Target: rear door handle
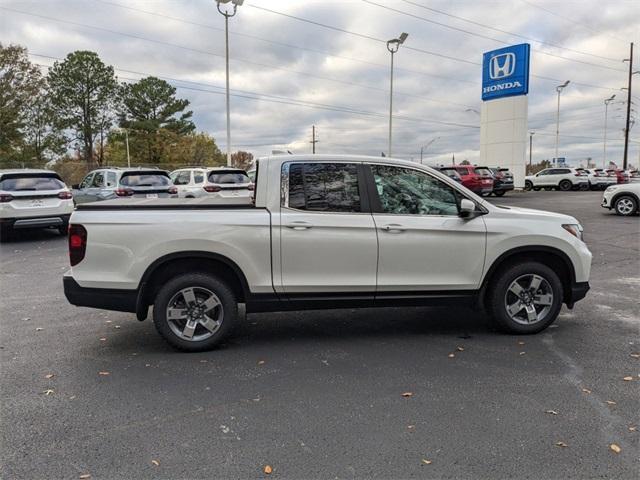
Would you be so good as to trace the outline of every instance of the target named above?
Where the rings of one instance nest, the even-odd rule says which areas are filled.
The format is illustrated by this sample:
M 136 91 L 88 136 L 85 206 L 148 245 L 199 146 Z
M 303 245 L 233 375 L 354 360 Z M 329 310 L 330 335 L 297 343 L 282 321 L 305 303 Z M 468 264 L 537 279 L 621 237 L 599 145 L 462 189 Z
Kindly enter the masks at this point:
M 286 227 L 295 230 L 304 230 L 309 229 L 313 226 L 309 223 L 304 221 L 294 221 L 289 224 L 286 225 Z
M 382 229 L 383 230 L 390 233 L 399 233 L 403 232 L 407 229 L 401 225 L 397 224 L 390 224 L 383 226 Z

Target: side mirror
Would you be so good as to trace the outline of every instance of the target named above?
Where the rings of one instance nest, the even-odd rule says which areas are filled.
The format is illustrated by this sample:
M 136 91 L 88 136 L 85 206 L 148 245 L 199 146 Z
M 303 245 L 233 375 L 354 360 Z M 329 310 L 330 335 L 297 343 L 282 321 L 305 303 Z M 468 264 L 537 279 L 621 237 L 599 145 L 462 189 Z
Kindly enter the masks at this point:
M 472 216 L 476 210 L 476 206 L 475 203 L 468 199 L 464 198 L 460 200 L 459 216 L 463 218 L 468 218 Z
M 80 185 L 78 184 L 73 184 L 72 187 L 72 189 L 78 190 L 80 187 Z

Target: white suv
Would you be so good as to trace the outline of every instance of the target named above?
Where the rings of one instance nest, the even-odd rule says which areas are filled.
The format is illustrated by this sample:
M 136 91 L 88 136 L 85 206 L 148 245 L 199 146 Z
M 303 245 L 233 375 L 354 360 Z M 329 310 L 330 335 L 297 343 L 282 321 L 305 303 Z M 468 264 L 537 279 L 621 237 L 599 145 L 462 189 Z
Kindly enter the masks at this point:
M 226 198 L 248 198 L 252 196 L 254 185 L 245 170 L 228 167 L 188 167 L 172 171 L 170 177 L 178 191 L 178 196 L 182 198 L 196 198 L 203 197 Z
M 525 177 L 525 190 L 540 190 L 541 188 L 550 189 L 558 189 L 564 191 L 568 191 L 574 189 L 588 189 L 589 185 L 588 174 L 581 171 L 575 168 L 565 167 L 559 167 L 557 168 L 548 168 L 541 171 L 536 174 Z
M 74 208 L 72 196 L 70 191 L 57 173 L 49 170 L 25 169 L 18 169 L 14 170 L 0 170 L 0 234 L 3 238 L 13 229 L 19 229 L 49 227 L 57 228 L 61 234 L 66 235 L 68 228 L 69 218 Z

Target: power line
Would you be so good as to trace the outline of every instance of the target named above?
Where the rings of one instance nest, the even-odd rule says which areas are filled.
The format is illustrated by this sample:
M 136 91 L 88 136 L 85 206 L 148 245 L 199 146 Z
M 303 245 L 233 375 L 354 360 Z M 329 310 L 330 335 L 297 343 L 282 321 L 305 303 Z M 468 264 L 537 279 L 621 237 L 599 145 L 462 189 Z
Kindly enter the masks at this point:
M 345 33 L 377 42 L 382 42 L 386 44 L 386 40 L 355 32 L 319 22 L 288 14 L 256 5 L 247 5 L 250 7 L 288 18 L 315 25 L 324 28 Z M 617 88 L 572 81 L 572 85 L 577 85 L 594 88 L 617 91 Z M 471 64 L 481 66 L 479 62 L 474 62 L 459 58 L 440 54 L 434 55 L 452 60 Z M 562 82 L 565 80 L 532 74 L 529 76 L 551 82 Z M 410 50 L 428 54 L 434 54 L 434 53 L 415 48 L 408 45 L 403 45 L 403 50 Z
M 584 55 L 611 61 L 620 62 L 620 58 L 615 58 L 603 56 L 570 48 L 564 46 L 530 37 L 520 34 L 501 29 L 459 16 L 440 10 L 420 4 L 410 0 L 401 0 L 404 2 L 411 5 L 430 11 L 468 23 L 488 29 L 523 39 L 552 47 L 557 48 Z
M 319 103 L 294 99 L 290 97 L 281 96 L 238 90 L 231 90 L 238 93 L 233 93 L 230 95 L 239 98 L 282 104 L 301 106 L 308 108 L 338 112 L 376 118 L 387 118 L 388 114 L 364 110 L 353 107 Z M 214 85 L 184 80 L 177 79 L 165 76 L 123 69 L 114 65 L 114 69 L 118 71 L 143 76 L 155 76 L 168 81 L 192 84 L 205 86 L 209 88 L 219 89 L 219 91 L 174 84 L 176 88 L 215 94 L 224 95 L 224 88 Z M 449 122 L 395 114 L 393 118 L 420 123 L 430 123 L 468 129 L 479 129 L 479 126 L 459 123 L 457 122 Z M 42 57 L 57 60 L 64 60 L 56 57 L 30 53 L 30 55 Z M 119 78 L 130 81 L 137 81 L 137 78 L 123 77 Z M 44 67 L 51 68 L 47 65 L 37 64 Z
M 352 61 L 379 67 L 384 69 L 388 69 L 388 65 L 348 56 L 338 55 L 322 50 L 276 41 L 253 35 L 238 32 L 230 31 L 231 35 L 248 38 L 278 46 L 312 52 L 318 54 L 340 59 Z M 224 29 L 209 25 L 169 15 L 159 13 L 104 0 L 93 0 L 96 2 L 158 17 L 169 19 L 174 21 L 220 32 L 224 32 Z M 477 85 L 477 82 L 449 77 L 400 67 L 396 67 L 397 71 L 405 71 L 410 73 L 452 81 Z
M 495 38 L 446 24 L 407 12 L 374 2 L 370 0 L 361 0 L 365 3 L 375 6 L 403 15 L 417 19 L 445 28 L 463 33 L 481 38 L 487 39 L 502 44 L 508 45 L 510 43 Z M 566 57 L 548 52 L 536 51 L 537 53 L 573 62 L 587 65 L 599 68 L 624 72 L 624 70 L 608 66 Z
M 217 57 L 224 58 L 224 55 L 194 48 L 141 36 L 80 23 L 68 20 L 64 20 L 39 14 L 14 9 L 0 6 L 0 9 L 57 22 L 69 24 L 77 27 L 103 31 L 112 34 L 128 37 L 194 52 Z M 258 66 L 278 70 L 299 75 L 361 88 L 384 92 L 386 93 L 386 89 L 371 86 L 324 76 L 309 73 L 282 67 L 275 66 L 236 57 L 231 60 Z M 470 107 L 470 105 L 434 98 L 427 97 L 400 92 L 396 92 L 400 95 L 438 103 L 443 103 L 456 105 L 462 107 Z

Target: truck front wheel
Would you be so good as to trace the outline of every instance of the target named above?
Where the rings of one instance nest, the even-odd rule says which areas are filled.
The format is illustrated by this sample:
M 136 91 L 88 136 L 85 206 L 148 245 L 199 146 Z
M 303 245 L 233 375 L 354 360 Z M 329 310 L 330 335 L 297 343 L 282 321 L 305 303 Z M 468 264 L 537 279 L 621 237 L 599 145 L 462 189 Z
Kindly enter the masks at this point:
M 190 273 L 175 277 L 162 286 L 155 299 L 153 311 L 153 318 L 156 329 L 163 338 L 173 346 L 181 350 L 194 352 L 209 350 L 220 344 L 230 333 L 238 320 L 238 311 L 237 300 L 232 290 L 222 281 L 214 276 L 203 273 Z
M 493 286 L 488 295 L 488 306 L 493 320 L 501 330 L 514 334 L 528 334 L 537 333 L 548 327 L 557 317 L 561 309 L 563 301 L 563 289 L 561 281 L 555 272 L 546 265 L 535 262 L 524 262 L 526 263 L 512 265 L 499 272 L 492 282 Z

